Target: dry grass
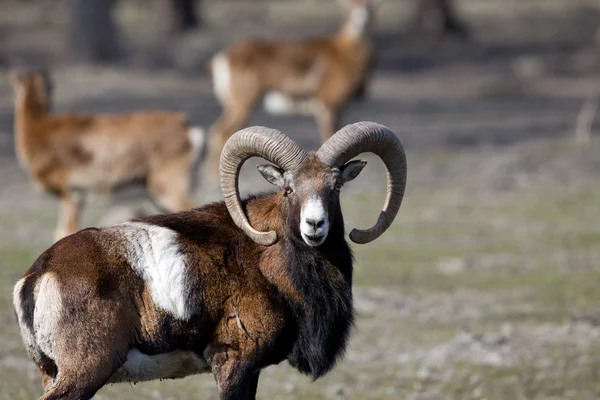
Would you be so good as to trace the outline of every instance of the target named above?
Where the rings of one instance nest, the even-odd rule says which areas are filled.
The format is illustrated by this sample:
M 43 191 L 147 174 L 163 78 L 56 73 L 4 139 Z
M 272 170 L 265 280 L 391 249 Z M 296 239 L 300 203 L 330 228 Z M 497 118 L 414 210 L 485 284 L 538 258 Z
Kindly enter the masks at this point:
M 581 173 L 577 182 L 547 182 L 546 174 L 560 175 L 566 157 L 574 163 L 587 157 L 568 140 L 535 143 L 517 148 L 467 152 L 458 157 L 450 152 L 411 152 L 411 180 L 405 203 L 397 221 L 381 240 L 366 246 L 354 246 L 357 255 L 356 284 L 358 323 L 346 359 L 329 375 L 315 384 L 283 365 L 265 370 L 260 389 L 261 398 L 322 398 L 373 399 L 396 398 L 433 399 L 497 399 L 596 398 L 600 393 L 597 381 L 600 365 L 599 329 L 594 314 L 600 301 L 600 278 L 595 260 L 600 257 L 600 231 L 598 227 L 600 189 L 591 184 L 595 176 Z M 37 370 L 25 358 L 10 307 L 10 288 L 46 244 L 53 225 L 54 206 L 49 202 L 23 202 L 18 214 L 6 212 L 0 215 L 5 240 L 0 247 L 0 320 L 5 321 L 0 330 L 3 341 L 0 349 L 1 399 L 26 399 L 40 394 Z M 181 380 L 106 387 L 96 396 L 100 399 L 160 398 L 183 399 L 195 397 L 216 398 L 215 384 L 209 375 Z M 349 225 L 365 226 L 372 222 L 384 188 L 377 178 L 383 171 L 376 161 L 349 190 L 343 204 Z M 493 181 L 500 178 L 505 166 L 519 164 L 519 160 L 557 152 L 562 156 L 545 158 L 539 173 L 525 173 L 529 183 L 502 190 L 494 189 Z M 431 162 L 445 163 L 449 156 L 458 172 L 453 178 L 427 182 Z M 10 229 L 17 226 L 17 220 L 40 238 L 29 243 L 10 234 Z M 496 172 L 472 171 L 466 165 L 498 162 Z M 0 198 L 1 209 L 10 210 L 10 194 L 3 192 Z M 506 151 L 514 155 L 507 161 Z M 596 146 L 586 151 L 596 153 Z

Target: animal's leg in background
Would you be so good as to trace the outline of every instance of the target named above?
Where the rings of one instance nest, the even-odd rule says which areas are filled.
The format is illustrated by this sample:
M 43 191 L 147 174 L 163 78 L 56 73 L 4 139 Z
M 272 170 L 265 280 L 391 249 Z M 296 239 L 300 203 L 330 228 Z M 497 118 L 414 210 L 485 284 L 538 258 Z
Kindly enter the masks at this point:
M 364 77 L 356 89 L 354 93 L 354 99 L 357 100 L 361 101 L 366 99 L 367 95 L 367 87 L 368 83 L 367 81 L 367 77 Z
M 191 197 L 192 170 L 195 160 L 192 154 L 185 157 L 173 159 L 157 161 L 151 169 L 148 179 L 148 189 L 160 207 L 170 212 L 175 212 L 187 210 L 198 207 L 198 203 Z
M 330 138 L 337 131 L 339 118 L 339 111 L 337 107 L 329 105 L 323 102 L 318 102 L 315 108 L 315 116 L 318 127 L 320 133 L 321 141 L 323 142 Z
M 219 182 L 219 164 L 221 152 L 227 140 L 236 132 L 244 127 L 255 107 L 259 97 L 258 93 L 251 96 L 236 98 L 236 102 L 235 106 L 227 106 L 220 117 L 210 129 L 209 134 L 209 142 L 206 166 L 206 172 L 208 175 L 208 183 L 212 186 L 217 186 Z
M 219 174 L 218 169 L 221 151 L 227 139 L 227 127 L 228 121 L 227 112 L 225 109 L 218 120 L 210 127 L 209 132 L 206 160 L 204 170 L 205 179 L 208 184 L 213 187 L 218 185 L 219 180 L 218 176 Z
M 64 237 L 79 231 L 79 217 L 84 201 L 84 193 L 81 191 L 66 191 L 61 196 L 61 209 L 57 226 L 54 236 L 56 242 Z

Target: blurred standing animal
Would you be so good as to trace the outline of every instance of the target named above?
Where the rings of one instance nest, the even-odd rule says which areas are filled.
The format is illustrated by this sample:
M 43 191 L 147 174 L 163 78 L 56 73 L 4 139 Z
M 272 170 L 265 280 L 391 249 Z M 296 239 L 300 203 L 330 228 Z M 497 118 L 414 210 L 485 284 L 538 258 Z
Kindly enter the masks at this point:
M 337 130 L 342 109 L 354 96 L 363 97 L 373 57 L 373 45 L 370 33 L 373 17 L 373 0 L 342 0 L 347 7 L 347 17 L 341 28 L 332 36 L 293 41 L 259 40 L 245 41 L 220 52 L 211 59 L 210 67 L 215 95 L 223 109 L 219 118 L 209 130 L 208 171 L 212 183 L 217 183 L 219 156 L 226 140 L 246 123 L 259 101 L 263 98 L 266 110 L 275 114 L 291 114 L 314 115 L 318 125 L 322 142 L 326 140 Z
M 79 229 L 79 217 L 86 192 L 109 193 L 122 186 L 142 180 L 160 207 L 172 212 L 195 208 L 197 204 L 190 194 L 195 163 L 204 145 L 204 131 L 200 128 L 191 126 L 185 114 L 166 111 L 151 111 L 117 114 L 94 115 L 74 114 L 51 114 L 52 85 L 48 74 L 42 71 L 33 71 L 19 74 L 10 72 L 9 78 L 16 94 L 15 119 L 15 151 L 20 164 L 27 172 L 32 182 L 44 192 L 61 198 L 62 208 L 55 233 L 56 240 L 73 233 Z

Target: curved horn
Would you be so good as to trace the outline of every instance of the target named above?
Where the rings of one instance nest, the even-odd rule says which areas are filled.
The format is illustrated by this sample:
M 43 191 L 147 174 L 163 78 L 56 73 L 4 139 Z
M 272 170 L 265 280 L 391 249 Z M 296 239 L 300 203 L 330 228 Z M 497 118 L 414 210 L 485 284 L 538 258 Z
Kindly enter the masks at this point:
M 305 151 L 293 141 L 278 130 L 258 126 L 246 128 L 237 132 L 230 137 L 223 148 L 220 159 L 220 178 L 221 188 L 227 208 L 235 224 L 256 243 L 267 246 L 274 244 L 277 240 L 276 231 L 260 232 L 252 228 L 242 207 L 238 188 L 239 172 L 244 162 L 251 157 L 258 156 L 265 159 L 286 171 L 296 168 L 304 159 L 307 155 Z
M 373 227 L 363 230 L 353 229 L 349 236 L 353 242 L 363 244 L 373 241 L 386 231 L 395 218 L 402 202 L 406 184 L 407 166 L 405 153 L 402 145 L 395 133 L 385 126 L 372 122 L 359 122 L 345 127 L 340 130 L 323 144 L 317 152 L 318 157 L 326 164 L 332 167 L 340 167 L 354 157 L 363 152 L 372 152 L 381 158 L 387 168 L 387 194 L 382 210 L 376 223 Z

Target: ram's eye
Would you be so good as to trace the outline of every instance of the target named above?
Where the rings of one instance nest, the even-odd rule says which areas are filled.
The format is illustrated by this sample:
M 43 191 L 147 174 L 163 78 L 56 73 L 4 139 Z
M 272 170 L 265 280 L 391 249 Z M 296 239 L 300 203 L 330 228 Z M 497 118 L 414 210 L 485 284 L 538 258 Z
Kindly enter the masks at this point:
M 286 187 L 285 190 L 285 195 L 288 195 L 292 193 L 293 192 L 292 188 L 288 187 Z
M 337 182 L 335 185 L 335 190 L 339 191 L 339 189 L 340 191 L 343 185 L 341 182 Z

